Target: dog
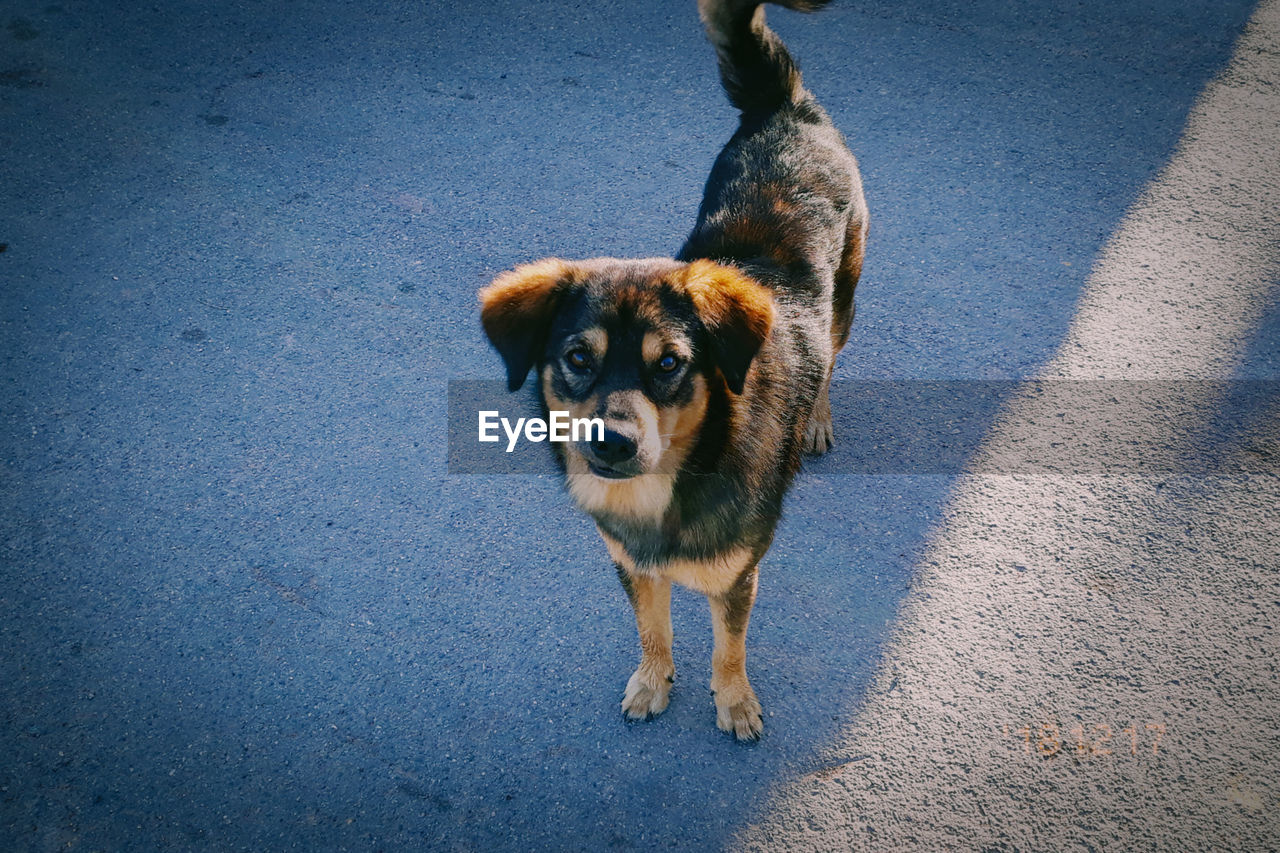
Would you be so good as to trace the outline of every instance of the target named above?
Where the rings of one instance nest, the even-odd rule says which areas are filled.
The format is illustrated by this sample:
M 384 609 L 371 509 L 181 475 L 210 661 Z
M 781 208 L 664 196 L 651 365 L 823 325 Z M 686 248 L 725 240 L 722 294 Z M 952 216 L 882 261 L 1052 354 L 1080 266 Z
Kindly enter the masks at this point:
M 699 0 L 699 13 L 716 52 L 723 89 L 740 114 L 740 125 L 713 165 L 692 233 L 674 258 L 540 260 L 499 275 L 479 293 L 482 326 L 505 365 L 509 390 L 518 391 L 533 370 L 544 410 L 603 420 L 604 431 L 555 448 L 571 497 L 595 522 L 635 613 L 641 650 L 639 665 L 628 681 L 621 704 L 627 719 L 646 719 L 665 711 L 674 679 L 670 598 L 672 582 L 707 595 L 713 620 L 712 689 L 718 727 L 742 740 L 757 740 L 763 731 L 762 709 L 747 676 L 745 637 L 757 591 L 758 563 L 772 543 L 786 493 L 804 452 L 825 453 L 833 439 L 828 389 L 835 358 L 848 339 L 867 238 L 868 216 L 857 162 L 828 116 L 806 89 L 787 48 L 765 22 L 763 4 L 749 0 Z M 829 0 L 782 0 L 774 5 L 812 12 Z

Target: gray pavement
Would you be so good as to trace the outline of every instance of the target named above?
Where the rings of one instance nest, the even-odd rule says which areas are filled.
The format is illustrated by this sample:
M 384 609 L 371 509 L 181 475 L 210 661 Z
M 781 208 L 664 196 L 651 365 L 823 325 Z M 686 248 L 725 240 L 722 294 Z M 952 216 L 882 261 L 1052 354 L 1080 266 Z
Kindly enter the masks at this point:
M 1280 616 L 1280 481 L 1275 472 L 1223 475 L 1255 455 L 1280 448 L 1280 399 L 1258 412 L 1254 445 L 1230 447 L 1199 471 L 1146 474 L 1101 461 L 1086 474 L 993 475 L 987 465 L 1015 448 L 1019 456 L 1052 458 L 1056 447 L 1123 446 L 1138 439 L 1190 460 L 1221 401 L 1217 389 L 1186 383 L 1186 397 L 1126 408 L 1127 421 L 1065 417 L 1058 401 L 1027 393 L 1003 411 L 933 535 L 876 686 L 828 754 L 828 766 L 782 788 L 734 847 L 762 850 L 1280 850 L 1280 676 L 1276 622 Z M 1196 104 L 1177 154 L 1128 215 L 1095 267 L 1065 341 L 1042 375 L 1059 379 L 1200 379 L 1235 375 L 1280 279 L 1280 133 L 1280 2 L 1260 6 L 1231 63 Z
M 753 683 L 767 711 L 765 738 L 746 748 L 716 730 L 707 686 L 711 631 L 698 596 L 675 598 L 677 681 L 669 710 L 643 726 L 624 723 L 617 705 L 636 656 L 633 619 L 596 532 L 547 474 L 458 475 L 445 464 L 450 380 L 500 381 L 502 367 L 479 330 L 474 291 L 503 269 L 540 256 L 657 255 L 677 249 L 691 224 L 710 163 L 735 126 L 691 0 L 453 4 L 442 0 L 134 3 L 0 0 L 0 801 L 0 850 L 479 850 L 786 847 L 893 849 L 1275 848 L 1275 580 L 1275 379 L 1280 373 L 1280 301 L 1276 297 L 1274 4 L 1240 0 L 975 0 L 837 0 L 820 15 L 771 15 L 861 162 L 874 224 L 853 334 L 837 365 L 836 450 L 805 465 L 764 568 L 749 643 Z M 1061 420 L 1028 379 L 1172 380 L 1178 394 L 1143 385 L 1118 421 L 1070 420 L 1097 461 L 1044 444 Z M 1191 443 L 1160 478 L 1134 471 L 1132 457 L 1156 442 L 1162 454 Z M 913 420 L 894 417 L 920 393 L 937 402 Z

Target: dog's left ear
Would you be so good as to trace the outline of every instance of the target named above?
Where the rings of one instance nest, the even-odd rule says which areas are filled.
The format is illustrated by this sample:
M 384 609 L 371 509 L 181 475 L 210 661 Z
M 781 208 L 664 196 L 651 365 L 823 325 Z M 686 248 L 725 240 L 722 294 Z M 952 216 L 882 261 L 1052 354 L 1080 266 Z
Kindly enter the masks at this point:
M 770 291 L 738 269 L 706 260 L 695 260 L 683 270 L 685 287 L 700 319 L 710 334 L 717 362 L 729 388 L 735 394 L 742 394 L 749 367 L 769 333 L 774 320 L 776 308 Z
M 560 292 L 571 277 L 571 265 L 559 259 L 546 259 L 518 267 L 495 278 L 493 282 L 479 291 L 482 325 L 490 341 L 502 358 L 506 367 L 510 392 L 519 389 L 545 346 L 549 328 L 554 316 Z

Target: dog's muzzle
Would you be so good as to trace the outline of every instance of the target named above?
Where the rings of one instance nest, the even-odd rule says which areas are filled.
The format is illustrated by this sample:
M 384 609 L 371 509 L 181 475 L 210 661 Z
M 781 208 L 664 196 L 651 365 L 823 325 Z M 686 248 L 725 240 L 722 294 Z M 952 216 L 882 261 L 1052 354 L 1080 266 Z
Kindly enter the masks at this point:
M 592 441 L 579 443 L 578 447 L 592 472 L 598 476 L 608 479 L 625 479 L 642 473 L 642 467 L 637 457 L 638 444 L 635 438 L 621 432 L 606 427 L 601 437 Z

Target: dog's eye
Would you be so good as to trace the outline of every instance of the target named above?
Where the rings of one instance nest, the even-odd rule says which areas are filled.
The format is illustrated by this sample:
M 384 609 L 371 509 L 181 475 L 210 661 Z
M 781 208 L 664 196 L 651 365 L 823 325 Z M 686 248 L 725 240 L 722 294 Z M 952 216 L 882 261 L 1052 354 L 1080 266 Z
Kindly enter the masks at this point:
M 592 368 L 593 362 L 593 358 L 590 352 L 582 348 L 578 348 L 569 351 L 565 356 L 565 360 L 570 367 L 577 371 L 584 372 Z
M 680 365 L 680 360 L 678 356 L 668 353 L 660 358 L 657 363 L 657 367 L 659 371 L 668 374 L 674 372 Z

